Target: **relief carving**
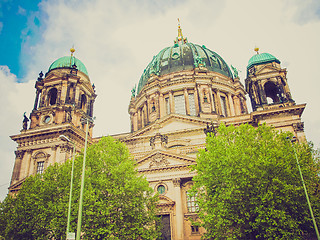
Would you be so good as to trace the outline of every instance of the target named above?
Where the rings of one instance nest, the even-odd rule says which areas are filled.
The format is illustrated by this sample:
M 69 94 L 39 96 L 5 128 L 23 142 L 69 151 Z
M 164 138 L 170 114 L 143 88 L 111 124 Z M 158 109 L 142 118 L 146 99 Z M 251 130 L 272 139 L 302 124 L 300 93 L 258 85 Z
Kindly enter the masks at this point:
M 60 145 L 60 152 L 63 153 L 67 153 L 71 151 L 71 147 L 67 144 L 62 144 L 64 145 Z
M 303 132 L 304 130 L 304 122 L 301 122 L 293 124 L 293 127 L 296 132 Z
M 149 165 L 149 168 L 156 167 L 164 167 L 169 165 L 169 161 L 163 157 L 160 153 L 158 153 L 153 156 L 151 161 Z
M 18 151 L 15 151 L 16 158 L 22 159 L 24 155 L 25 151 L 21 150 L 16 150 Z
M 181 181 L 181 179 L 179 178 L 175 178 L 173 179 L 172 179 L 174 187 L 180 187 Z

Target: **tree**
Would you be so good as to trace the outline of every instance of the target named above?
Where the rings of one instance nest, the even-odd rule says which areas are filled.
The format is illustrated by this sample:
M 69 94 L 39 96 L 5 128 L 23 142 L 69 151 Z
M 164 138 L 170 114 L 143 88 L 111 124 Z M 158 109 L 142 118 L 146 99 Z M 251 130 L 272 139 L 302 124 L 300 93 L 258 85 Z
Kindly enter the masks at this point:
M 200 150 L 197 160 L 197 165 L 193 168 L 198 172 L 194 179 L 194 194 L 197 194 L 199 207 L 199 216 L 207 232 L 205 237 L 211 239 L 313 239 L 315 232 L 308 207 L 292 146 L 287 137 L 291 138 L 293 134 L 285 132 L 278 132 L 265 125 L 261 125 L 256 128 L 247 124 L 236 127 L 232 126 L 227 127 L 221 123 L 216 134 L 208 134 L 206 141 L 206 149 Z M 295 146 L 315 216 L 318 223 L 320 214 L 319 193 L 319 163 L 311 146 L 305 143 L 297 143 Z
M 97 143 L 88 148 L 87 153 L 82 225 L 83 239 L 155 239 L 158 235 L 156 211 L 157 196 L 153 192 L 145 178 L 139 175 L 135 169 L 135 164 L 126 146 L 110 137 L 104 137 Z M 66 220 L 69 195 L 71 162 L 67 161 L 63 164 L 56 164 L 47 168 L 43 175 L 32 176 L 27 179 L 16 197 L 8 196 L 1 205 L 0 218 L 2 236 L 6 239 L 66 239 Z M 75 161 L 74 184 L 72 202 L 71 226 L 70 231 L 76 232 L 79 194 L 83 155 L 79 155 Z

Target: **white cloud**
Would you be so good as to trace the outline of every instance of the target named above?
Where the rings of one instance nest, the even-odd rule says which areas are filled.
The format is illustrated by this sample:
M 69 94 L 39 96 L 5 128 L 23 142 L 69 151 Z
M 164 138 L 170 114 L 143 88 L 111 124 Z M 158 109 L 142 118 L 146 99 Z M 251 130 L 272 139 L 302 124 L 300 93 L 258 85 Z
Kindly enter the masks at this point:
M 0 66 L 0 94 L 1 110 L 0 126 L 2 127 L 0 133 L 0 153 L 1 157 L 0 166 L 1 171 L 0 178 L 0 200 L 3 200 L 6 194 L 11 178 L 15 156 L 14 152 L 16 148 L 16 144 L 8 137 L 17 134 L 22 127 L 23 113 L 26 112 L 30 112 L 32 106 L 33 92 L 33 82 L 25 83 L 17 83 L 17 79 L 15 75 L 11 73 L 9 68 L 6 66 Z
M 113 0 L 77 1 L 45 1 L 39 5 L 46 16 L 45 23 L 37 44 L 28 46 L 27 52 L 32 54 L 26 56 L 24 63 L 28 69 L 25 80 L 34 79 L 23 88 L 34 93 L 33 84 L 41 70 L 45 72 L 54 60 L 69 53 L 70 47 L 74 44 L 77 56 L 87 67 L 91 81 L 96 85 L 97 95 L 94 112 L 97 118 L 94 132 L 95 136 L 125 132 L 129 131 L 129 116 L 127 112 L 131 88 L 137 84 L 144 69 L 154 56 L 163 48 L 172 45 L 177 33 L 177 18 L 180 18 L 183 32 L 190 42 L 203 45 L 221 55 L 226 61 L 239 69 L 242 83 L 246 76 L 246 66 L 250 57 L 254 54 L 253 49 L 257 44 L 263 52 L 268 52 L 279 58 L 283 67 L 288 67 L 288 80 L 293 96 L 297 103 L 308 103 L 303 119 L 308 139 L 314 141 L 320 148 L 320 115 L 318 108 L 320 83 L 317 70 L 320 65 L 320 60 L 317 55 L 320 51 L 320 36 L 315 29 L 320 29 L 320 22 L 315 18 L 302 24 L 296 20 L 297 12 L 302 5 L 301 1 L 289 2 L 285 0 L 253 1 L 249 0 L 239 1 L 204 1 L 162 1 L 160 6 L 156 1 L 117 1 Z M 7 109 L 18 120 L 6 122 L 6 129 L 13 129 L 3 133 L 1 143 L 11 144 L 11 149 L 4 151 L 3 155 L 10 157 L 4 161 L 13 163 L 13 144 L 7 136 L 18 133 L 21 125 L 23 111 L 31 111 L 35 95 L 24 97 L 15 93 L 19 85 L 14 84 L 14 76 L 7 74 L 10 83 L 3 92 L 6 101 L 13 101 L 11 109 Z M 25 107 L 19 106 L 22 101 Z
M 20 6 L 18 6 L 18 14 L 21 15 L 25 16 L 26 14 L 26 9 L 25 9 Z

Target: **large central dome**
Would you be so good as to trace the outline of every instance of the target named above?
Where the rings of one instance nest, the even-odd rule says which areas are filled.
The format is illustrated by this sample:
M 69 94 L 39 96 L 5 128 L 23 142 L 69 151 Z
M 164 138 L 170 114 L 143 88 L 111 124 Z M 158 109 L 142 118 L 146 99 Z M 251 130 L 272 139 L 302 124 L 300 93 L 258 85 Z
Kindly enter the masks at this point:
M 173 46 L 162 49 L 156 56 L 155 55 L 144 71 L 140 79 L 137 90 L 137 95 L 146 84 L 151 75 L 154 74 L 159 76 L 174 72 L 185 70 L 191 70 L 197 67 L 201 66 L 205 67 L 210 71 L 218 72 L 228 77 L 232 78 L 232 74 L 226 62 L 216 53 L 205 47 L 204 45 L 202 46 L 184 41 L 186 42 L 182 42 L 176 43 Z

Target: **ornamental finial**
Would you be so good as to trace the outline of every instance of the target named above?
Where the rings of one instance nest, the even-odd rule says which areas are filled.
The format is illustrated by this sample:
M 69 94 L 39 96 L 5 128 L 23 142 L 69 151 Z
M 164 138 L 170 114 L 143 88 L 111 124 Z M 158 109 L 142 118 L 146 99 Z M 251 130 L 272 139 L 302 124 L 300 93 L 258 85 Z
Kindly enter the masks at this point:
M 74 44 L 70 50 L 71 54 L 70 61 L 70 68 L 72 64 L 72 59 L 75 51 L 74 46 Z
M 182 32 L 182 30 L 180 24 L 180 20 L 178 17 L 178 36 L 174 42 L 176 43 L 174 44 L 181 43 L 185 43 L 187 42 L 187 38 L 184 38 Z
M 259 53 L 259 47 L 255 47 L 254 50 L 258 55 Z

